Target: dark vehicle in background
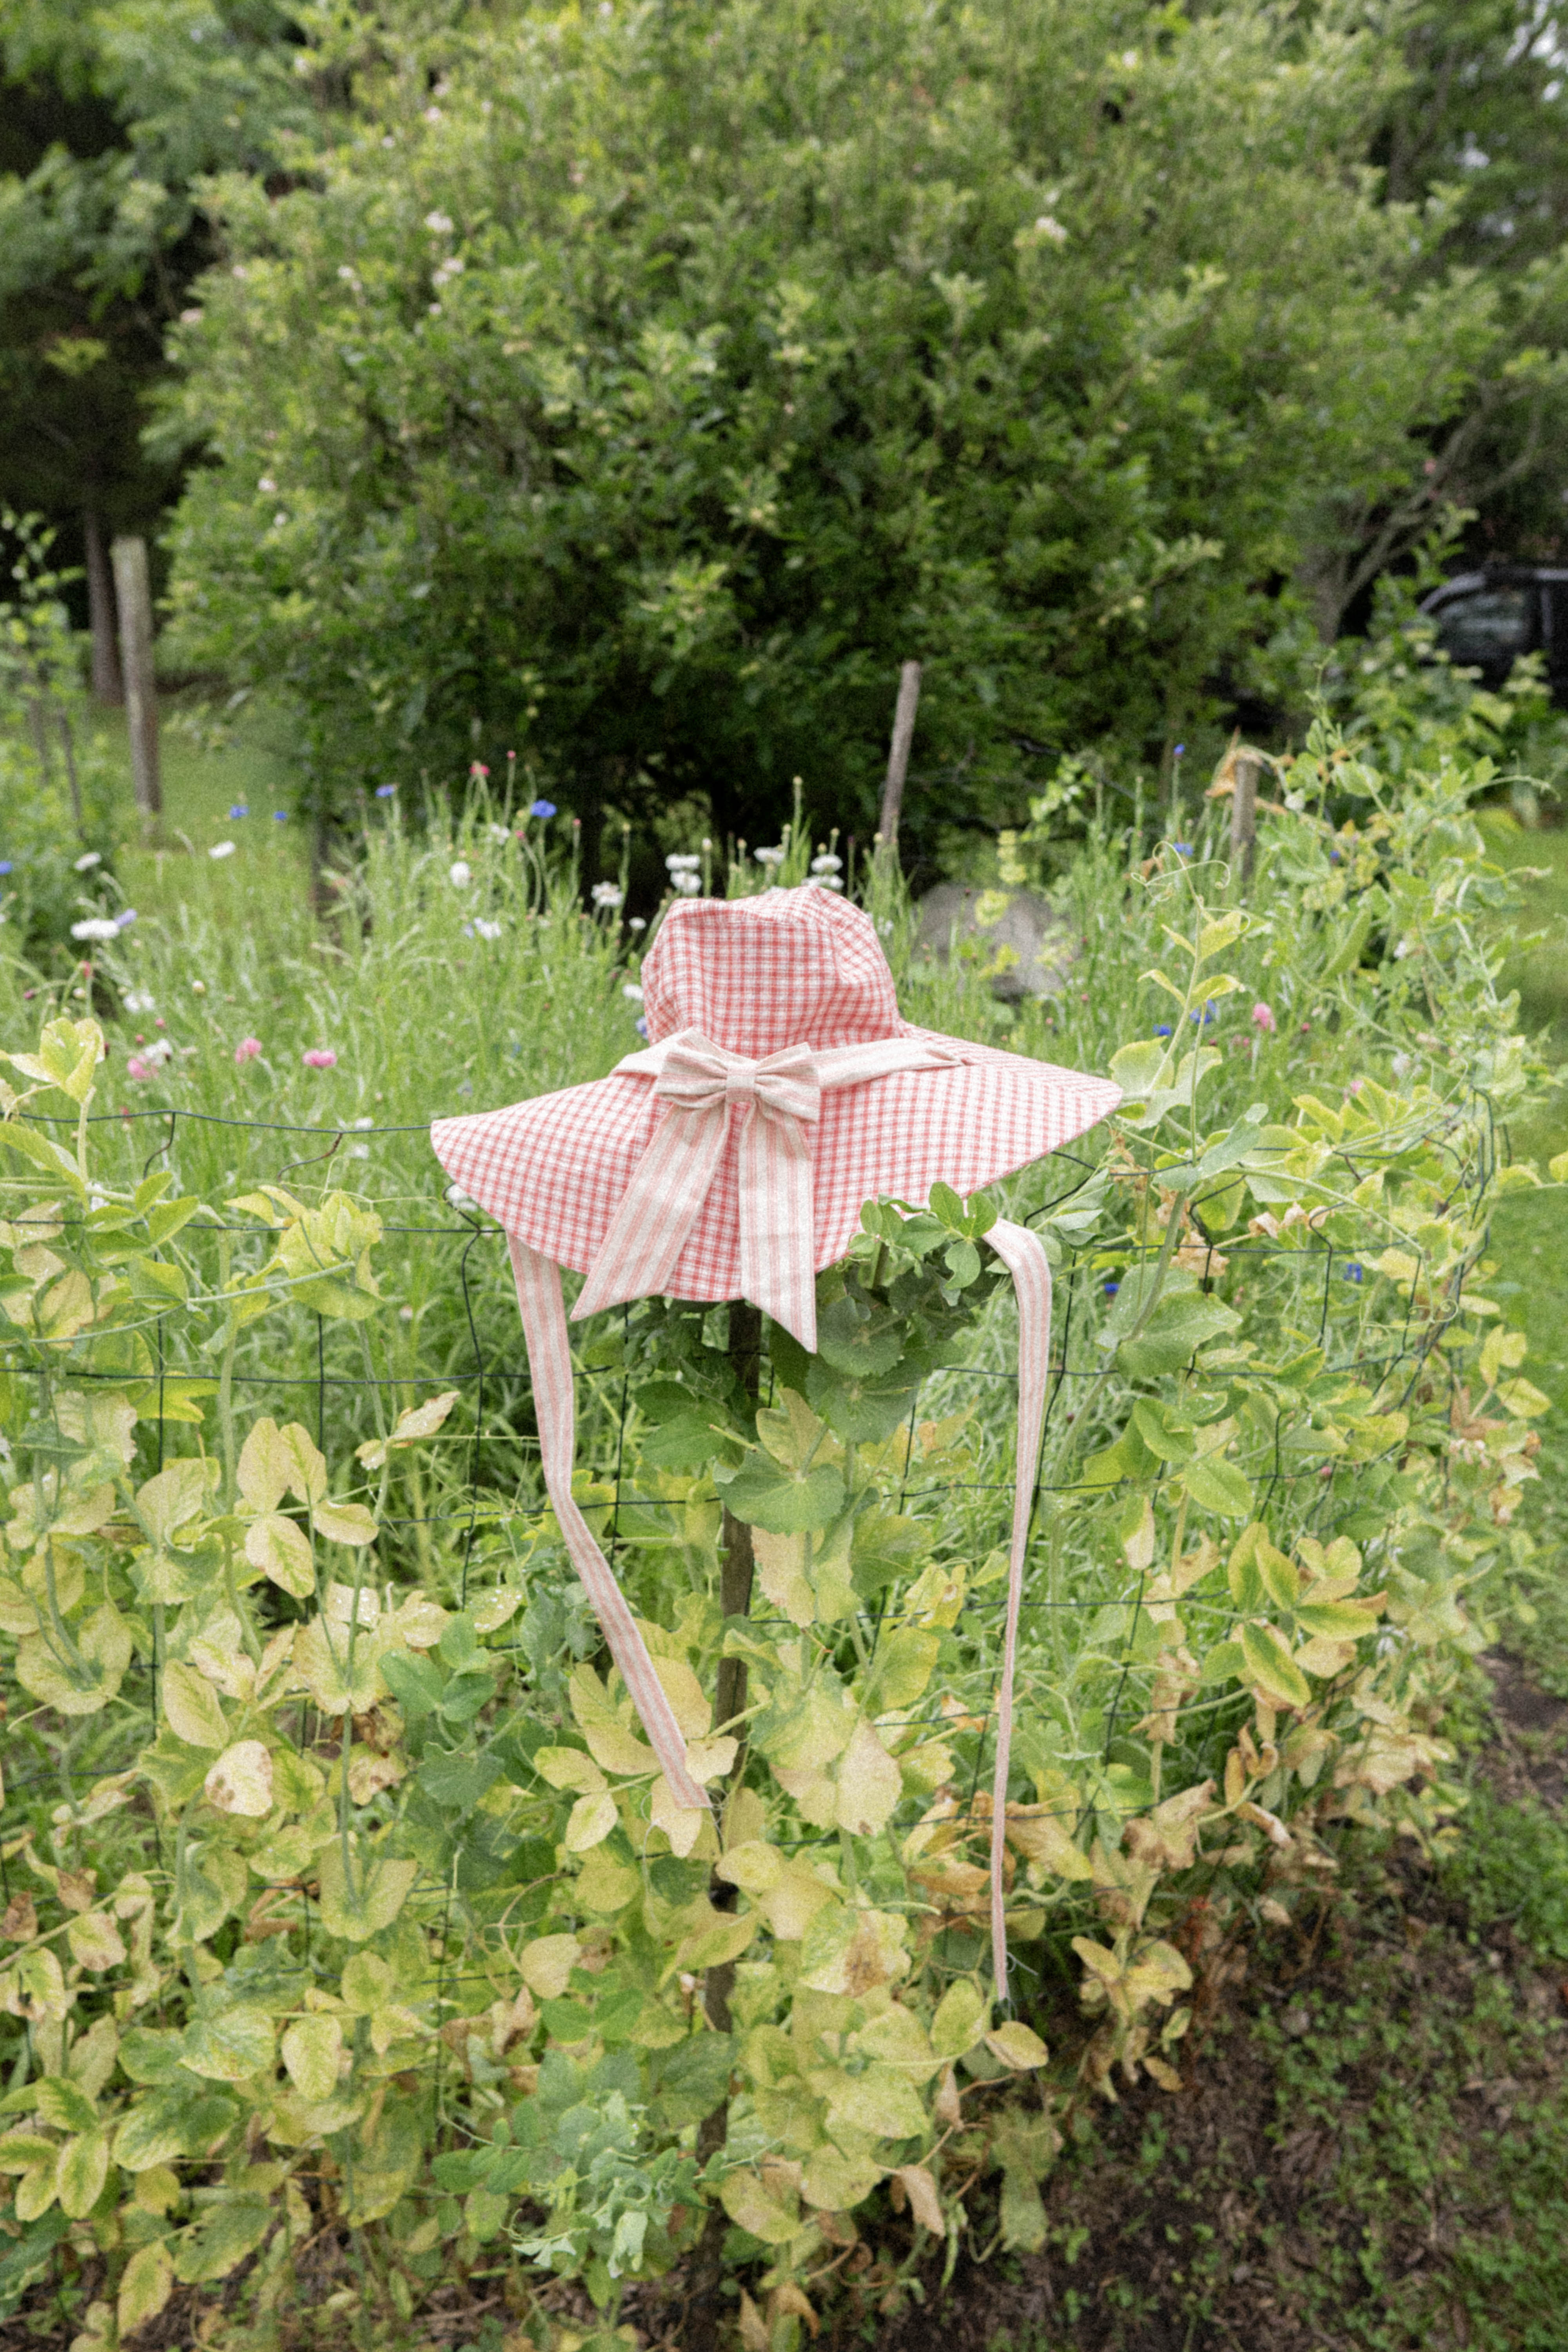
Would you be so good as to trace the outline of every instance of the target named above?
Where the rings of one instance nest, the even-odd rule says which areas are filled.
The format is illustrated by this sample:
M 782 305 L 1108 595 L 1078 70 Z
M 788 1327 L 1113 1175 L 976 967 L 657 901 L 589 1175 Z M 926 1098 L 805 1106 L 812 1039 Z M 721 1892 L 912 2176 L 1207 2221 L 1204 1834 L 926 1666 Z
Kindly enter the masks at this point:
M 1487 688 L 1497 688 L 1505 682 L 1517 656 L 1541 652 L 1553 701 L 1568 709 L 1568 568 L 1505 564 L 1455 575 L 1423 599 L 1421 611 L 1436 623 L 1437 644 L 1456 665 L 1479 670 Z

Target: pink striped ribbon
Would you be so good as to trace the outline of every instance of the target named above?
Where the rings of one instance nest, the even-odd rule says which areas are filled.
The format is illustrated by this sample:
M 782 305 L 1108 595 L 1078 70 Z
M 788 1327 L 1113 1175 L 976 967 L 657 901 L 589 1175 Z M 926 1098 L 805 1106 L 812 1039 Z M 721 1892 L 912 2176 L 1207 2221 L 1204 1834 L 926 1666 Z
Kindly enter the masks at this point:
M 689 1030 L 618 1065 L 620 1071 L 652 1076 L 666 1111 L 620 1204 L 574 1309 L 574 1318 L 665 1289 L 715 1176 L 732 1117 L 742 1118 L 739 1202 L 742 1294 L 816 1351 L 812 1135 L 823 1091 L 913 1068 L 946 1066 L 956 1054 L 918 1039 L 893 1039 L 816 1054 L 802 1045 L 751 1063 Z M 571 1493 L 574 1452 L 573 1367 L 557 1264 L 508 1234 L 534 1391 L 544 1482 L 563 1538 L 672 1795 L 682 1807 L 702 1807 L 710 1801 L 686 1765 L 686 1744 L 628 1602 Z M 1000 1220 L 985 1236 L 1012 1274 L 1019 1307 L 1018 1439 L 1003 1670 L 997 1697 L 991 1863 L 993 1956 L 998 1998 L 1006 1990 L 1006 1947 L 1003 1870 L 1017 1627 L 1047 1377 L 1051 1291 L 1048 1264 L 1038 1235 Z

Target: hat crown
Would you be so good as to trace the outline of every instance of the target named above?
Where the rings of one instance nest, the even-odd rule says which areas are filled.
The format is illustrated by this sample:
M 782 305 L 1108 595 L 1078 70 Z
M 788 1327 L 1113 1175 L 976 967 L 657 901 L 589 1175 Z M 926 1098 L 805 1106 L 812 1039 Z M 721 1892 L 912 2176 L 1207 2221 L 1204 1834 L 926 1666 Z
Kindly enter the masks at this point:
M 725 1050 L 755 1060 L 801 1043 L 819 1051 L 903 1034 L 890 971 L 870 918 L 818 885 L 808 884 L 735 900 L 686 900 L 670 907 L 643 968 L 644 1007 L 650 1044 L 691 1027 Z

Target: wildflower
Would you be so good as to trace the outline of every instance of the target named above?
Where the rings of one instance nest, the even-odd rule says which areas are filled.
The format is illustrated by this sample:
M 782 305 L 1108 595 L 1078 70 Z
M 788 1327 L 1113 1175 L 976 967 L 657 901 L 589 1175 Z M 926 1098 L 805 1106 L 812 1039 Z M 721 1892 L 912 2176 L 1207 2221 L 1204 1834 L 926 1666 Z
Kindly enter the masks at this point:
M 379 799 L 387 799 L 393 797 L 397 788 L 395 784 L 388 783 L 376 787 L 374 796 Z
M 127 1063 L 127 1074 L 131 1079 L 141 1082 L 151 1078 L 154 1074 L 153 1069 L 142 1057 L 137 1055 L 132 1055 Z
M 180 322 L 188 325 L 193 325 L 201 322 L 205 314 L 200 307 L 188 307 L 179 313 Z
M 824 875 L 840 872 L 843 863 L 842 859 L 831 853 L 821 853 L 812 860 L 810 869 L 814 875 Z
M 1276 1020 L 1270 1006 L 1260 1000 L 1253 1005 L 1250 1019 L 1260 1033 L 1272 1034 L 1276 1030 Z
M 459 859 L 454 862 L 449 868 L 449 881 L 457 887 L 466 887 L 471 880 L 471 868 L 467 861 Z
M 289 812 L 281 810 L 278 810 L 273 813 L 273 822 L 283 823 L 289 822 Z
M 1170 1038 L 1173 1034 L 1172 1024 L 1158 1024 L 1154 1034 L 1157 1038 Z
M 334 1050 L 326 1048 L 304 1050 L 301 1059 L 305 1066 L 316 1069 L 330 1069 L 336 1066 L 338 1058 Z
M 699 896 L 702 887 L 700 875 L 685 872 L 672 874 L 671 880 L 674 888 L 680 896 Z
M 1178 761 L 1184 756 L 1185 749 L 1184 742 L 1179 742 L 1173 748 L 1173 757 Z
M 208 851 L 209 857 L 215 860 L 226 859 L 235 854 L 237 845 L 231 841 L 223 841 L 212 845 Z
M 1066 243 L 1068 233 L 1054 215 L 1048 213 L 1037 217 L 1034 225 L 1036 232 L 1058 247 Z
M 79 873 L 85 873 L 102 864 L 102 854 L 95 850 L 88 850 L 74 862 L 74 870 Z
M 1217 1016 L 1214 1000 L 1207 1000 L 1201 1011 L 1194 1008 L 1189 1013 L 1189 1020 L 1206 1025 L 1213 1023 Z
M 499 845 L 504 845 L 511 837 L 507 827 L 499 824 L 491 824 L 486 829 L 491 841 Z
M 477 917 L 470 929 L 472 934 L 486 941 L 494 940 L 501 936 L 502 925 L 498 921 Z
M 481 781 L 488 778 L 490 772 L 488 765 L 479 761 L 474 761 L 470 764 L 468 772 L 471 779 Z
M 229 807 L 228 815 L 231 820 L 239 820 L 248 817 L 248 804 L 242 803 L 236 803 Z
M 192 992 L 200 995 L 206 993 L 206 983 L 202 980 L 198 978 L 193 980 L 190 984 Z
M 647 1023 L 646 1017 L 639 1017 L 634 1025 L 637 1033 L 646 1040 L 648 1034 Z
M 1362 1283 L 1364 1277 L 1364 1268 L 1361 1263 L 1352 1262 L 1342 1269 L 1342 1279 L 1357 1284 Z
M 1302 813 L 1306 804 L 1306 797 L 1304 792 L 1293 791 L 1286 793 L 1284 805 L 1290 813 Z
M 665 861 L 668 871 L 673 876 L 700 870 L 700 857 L 693 854 L 675 854 L 668 855 Z
M 258 478 L 258 491 L 264 494 L 276 494 L 278 487 L 276 479 L 268 475 L 264 475 Z
M 618 886 L 609 881 L 601 881 L 594 885 L 590 895 L 593 905 L 596 908 L 609 911 L 619 909 L 624 901 L 624 893 Z
M 117 930 L 122 931 L 136 922 L 138 919 L 137 910 L 132 908 L 122 908 L 114 919 Z
M 1120 1283 L 1114 1280 L 1107 1279 L 1103 1285 L 1104 1294 L 1109 1297 L 1113 1297 L 1117 1296 L 1121 1287 Z
M 440 210 L 433 210 L 425 216 L 424 226 L 435 235 L 450 235 L 454 226 L 452 219 Z
M 149 991 L 137 989 L 127 992 L 123 1001 L 125 1010 L 133 1013 L 145 1013 L 156 1011 L 155 1000 Z
M 1177 854 L 1189 856 L 1194 854 L 1194 845 L 1189 842 L 1177 841 L 1172 844 L 1173 850 Z
M 644 991 L 641 985 L 634 982 L 629 982 L 623 985 L 622 993 L 624 998 L 630 1002 L 641 1004 L 644 1001 Z
M 110 918 L 91 918 L 77 922 L 70 927 L 71 937 L 76 940 L 96 942 L 112 940 L 118 937 L 119 925 Z
M 0 876 L 9 875 L 14 869 L 14 860 L 0 860 Z
M 460 1210 L 478 1206 L 471 1197 L 456 1182 L 447 1188 L 445 1196 L 448 1203 L 456 1209 Z
M 234 1052 L 234 1059 L 237 1066 L 242 1066 L 260 1055 L 263 1049 L 260 1039 L 248 1035 L 237 1044 Z
M 761 848 L 754 853 L 757 863 L 770 871 L 783 863 L 786 853 L 783 845 Z
M 1396 1077 L 1402 1078 L 1407 1076 L 1412 1066 L 1411 1057 L 1402 1053 L 1396 1053 L 1392 1058 L 1392 1069 Z
M 638 918 L 630 918 L 628 923 L 628 928 L 634 932 L 639 932 L 647 928 L 646 919 Z
M 536 799 L 531 805 L 529 813 L 531 816 L 542 819 L 552 818 L 557 813 L 556 804 L 543 799 Z

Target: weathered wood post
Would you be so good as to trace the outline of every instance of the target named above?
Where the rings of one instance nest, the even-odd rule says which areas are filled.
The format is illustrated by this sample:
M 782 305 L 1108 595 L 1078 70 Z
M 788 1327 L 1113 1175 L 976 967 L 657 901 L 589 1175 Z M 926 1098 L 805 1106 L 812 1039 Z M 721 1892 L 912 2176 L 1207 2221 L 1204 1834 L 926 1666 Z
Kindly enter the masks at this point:
M 124 699 L 118 650 L 114 598 L 108 554 L 98 511 L 90 505 L 84 509 L 83 523 L 91 649 L 91 691 L 98 701 L 117 705 Z
M 896 855 L 900 820 L 921 683 L 921 665 L 917 661 L 906 661 L 901 667 L 894 721 L 879 828 L 881 849 L 889 857 Z
M 1233 866 L 1244 890 L 1250 888 L 1255 863 L 1258 784 L 1264 756 L 1255 751 L 1241 749 L 1235 753 L 1233 766 L 1234 781 L 1231 816 L 1231 852 Z
M 153 617 L 146 542 L 141 536 L 121 536 L 112 541 L 111 559 L 119 616 L 120 645 L 135 798 L 145 825 L 153 831 L 162 814 L 158 719 L 154 676 Z

